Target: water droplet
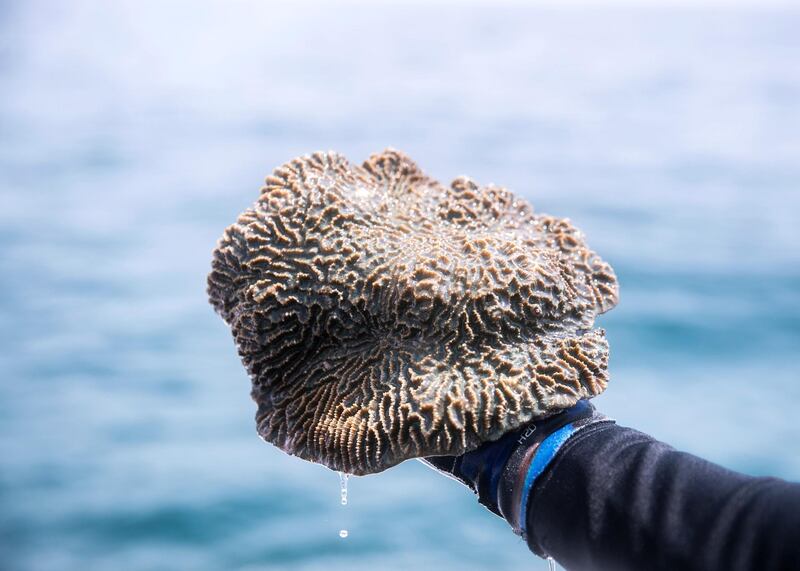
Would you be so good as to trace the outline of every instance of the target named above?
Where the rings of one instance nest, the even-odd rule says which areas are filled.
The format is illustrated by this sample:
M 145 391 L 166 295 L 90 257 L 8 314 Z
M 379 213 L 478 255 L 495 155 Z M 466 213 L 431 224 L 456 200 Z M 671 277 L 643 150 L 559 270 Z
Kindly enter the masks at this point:
M 551 557 L 547 558 L 548 567 L 548 571 L 556 571 L 556 564 L 555 560 Z M 346 530 L 343 530 L 345 533 L 346 534 Z M 340 534 L 341 536 L 341 531 Z
M 340 480 L 340 489 L 341 505 L 347 505 L 348 501 L 348 481 L 349 475 L 343 472 L 338 472 Z
M 348 484 L 349 474 L 342 472 L 338 472 L 340 483 L 340 501 L 342 506 L 346 506 L 348 502 Z M 348 529 L 340 529 L 339 534 L 340 538 L 347 538 L 349 534 Z

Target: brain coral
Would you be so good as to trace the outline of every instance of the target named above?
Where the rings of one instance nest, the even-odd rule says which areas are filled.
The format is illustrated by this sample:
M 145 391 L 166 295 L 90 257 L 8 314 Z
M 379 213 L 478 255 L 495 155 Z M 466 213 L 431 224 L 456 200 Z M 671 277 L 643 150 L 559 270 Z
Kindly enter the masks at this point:
M 231 327 L 241 357 L 252 379 L 258 432 L 262 438 L 289 453 L 353 474 L 376 473 L 411 457 L 460 454 L 540 416 L 550 414 L 603 391 L 607 383 L 608 346 L 602 330 L 592 330 L 595 316 L 614 307 L 619 294 L 613 269 L 585 245 L 582 234 L 567 220 L 534 213 L 531 206 L 502 187 L 480 185 L 462 176 L 446 187 L 425 175 L 406 155 L 390 149 L 355 167 L 337 153 L 318 153 L 292 160 L 269 175 L 257 201 L 226 229 L 215 250 L 207 288 L 212 305 Z

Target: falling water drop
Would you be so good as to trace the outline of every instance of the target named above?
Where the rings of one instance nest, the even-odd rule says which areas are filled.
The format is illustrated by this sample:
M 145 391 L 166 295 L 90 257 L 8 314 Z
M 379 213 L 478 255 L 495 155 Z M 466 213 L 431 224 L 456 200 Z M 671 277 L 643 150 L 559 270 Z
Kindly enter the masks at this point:
M 349 474 L 342 472 L 338 472 L 340 483 L 340 502 L 342 506 L 346 506 L 348 502 L 348 482 Z M 339 532 L 339 537 L 343 539 L 348 537 L 349 533 L 347 529 L 341 529 Z
M 556 564 L 555 560 L 551 557 L 547 558 L 548 567 L 548 571 L 556 571 Z
M 347 505 L 348 499 L 348 481 L 349 475 L 343 472 L 338 472 L 340 481 L 340 487 L 341 505 Z

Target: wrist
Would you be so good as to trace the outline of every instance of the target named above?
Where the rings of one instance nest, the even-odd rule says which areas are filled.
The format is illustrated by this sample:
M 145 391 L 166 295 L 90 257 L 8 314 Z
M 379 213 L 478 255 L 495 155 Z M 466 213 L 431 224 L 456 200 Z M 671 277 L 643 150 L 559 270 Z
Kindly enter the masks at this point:
M 477 449 L 457 457 L 447 456 L 429 457 L 422 460 L 436 469 L 466 485 L 477 494 L 479 502 L 497 515 L 507 520 L 517 534 L 525 536 L 525 515 L 531 492 L 540 475 L 545 471 L 565 442 L 588 426 L 610 420 L 595 411 L 594 407 L 586 400 L 582 400 L 573 406 L 549 417 L 533 421 L 514 431 L 507 433 L 497 440 L 485 443 Z
M 497 503 L 500 514 L 509 522 L 516 534 L 526 537 L 526 517 L 527 509 L 534 486 L 568 440 L 586 428 L 599 423 L 613 421 L 595 410 L 588 401 L 582 400 L 572 407 L 553 416 L 532 423 L 519 432 L 517 446 L 510 455 L 504 467 L 497 491 Z

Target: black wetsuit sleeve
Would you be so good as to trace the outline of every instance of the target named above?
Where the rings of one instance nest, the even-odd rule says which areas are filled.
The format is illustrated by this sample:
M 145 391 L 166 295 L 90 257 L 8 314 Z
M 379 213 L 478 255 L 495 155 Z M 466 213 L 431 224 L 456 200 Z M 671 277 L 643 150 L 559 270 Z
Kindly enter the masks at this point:
M 568 570 L 677 570 L 732 571 L 755 570 L 800 570 L 800 485 L 773 478 L 756 478 L 733 472 L 689 454 L 680 452 L 638 431 L 607 423 L 587 428 L 567 441 L 532 490 L 527 513 L 528 544 L 533 551 L 541 555 L 549 554 Z

